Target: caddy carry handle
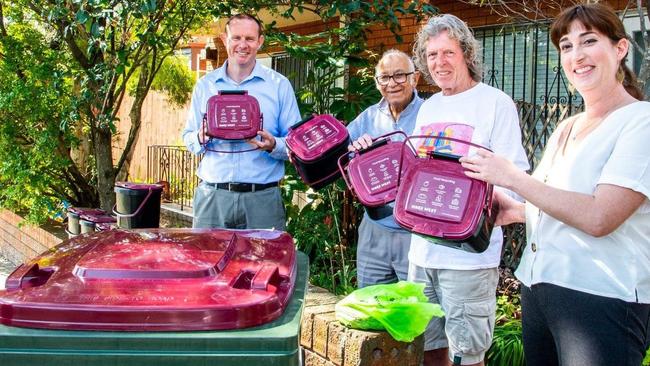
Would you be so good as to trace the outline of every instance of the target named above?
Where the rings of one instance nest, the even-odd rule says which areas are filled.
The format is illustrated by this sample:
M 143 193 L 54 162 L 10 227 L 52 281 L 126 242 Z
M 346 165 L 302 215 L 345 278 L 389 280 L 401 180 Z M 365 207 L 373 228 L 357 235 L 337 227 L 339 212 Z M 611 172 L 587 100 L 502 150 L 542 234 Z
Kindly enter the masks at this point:
M 296 123 L 289 128 L 291 130 L 298 128 L 298 127 L 314 118 L 317 115 L 313 114 L 308 116 L 307 116 L 300 121 Z
M 222 150 L 216 150 L 208 148 L 207 146 L 215 137 L 210 137 L 205 143 L 201 144 L 206 149 L 204 150 L 219 153 L 241 153 L 254 151 L 260 149 L 258 147 L 236 151 Z M 203 117 L 202 128 L 205 134 L 207 130 L 207 114 L 204 113 Z M 225 91 L 225 94 L 247 94 L 247 91 L 241 91 L 234 90 L 230 91 Z M 219 94 L 222 94 L 222 91 L 219 91 Z
M 249 93 L 245 90 L 221 90 L 217 93 L 220 95 L 245 95 Z
M 153 192 L 152 188 L 150 188 L 149 187 L 147 196 L 144 199 L 134 213 L 130 214 L 121 214 L 116 210 L 117 206 L 117 204 L 114 205 L 112 210 L 115 215 L 119 217 L 130 218 L 131 218 L 139 214 L 142 209 L 149 199 Z
M 256 290 L 261 290 L 265 291 L 268 290 L 268 286 L 271 285 L 279 287 L 282 278 L 280 276 L 278 266 L 273 264 L 266 263 L 261 266 L 258 270 L 253 277 L 251 281 L 251 289 Z
M 356 195 L 352 185 L 347 176 L 347 166 L 349 165 L 349 161 L 357 154 L 361 155 L 365 153 L 387 144 L 390 136 L 397 134 L 402 135 L 405 139 L 409 137 L 404 132 L 400 131 L 394 131 L 389 133 L 382 135 L 374 139 L 372 144 L 366 148 L 356 151 L 352 151 L 345 154 L 340 157 L 337 162 L 339 169 L 346 185 L 351 192 L 356 198 Z M 342 159 L 347 157 L 347 162 L 342 164 Z
M 340 156 L 337 160 L 337 164 L 342 177 L 346 185 L 354 197 L 357 198 L 354 188 L 348 178 L 347 173 L 347 167 L 351 159 L 355 156 L 356 152 L 350 150 L 349 152 Z M 345 163 L 343 160 L 345 157 Z
M 374 139 L 373 138 L 373 143 L 368 147 L 364 149 L 358 150 L 359 154 L 363 154 L 379 147 L 387 144 L 390 139 L 389 138 L 390 136 L 399 134 L 403 136 L 404 140 L 405 140 L 409 137 L 402 131 L 394 131 L 380 136 Z
M 401 183 L 402 168 L 402 164 L 404 157 L 404 148 L 408 145 L 413 153 L 414 153 L 416 158 L 418 157 L 417 150 L 412 144 L 411 141 L 413 139 L 430 139 L 445 140 L 455 142 L 490 151 L 493 151 L 486 147 L 467 141 L 460 139 L 449 137 L 442 136 L 424 135 L 413 135 L 407 137 L 403 146 L 402 147 L 402 151 L 400 155 L 400 166 L 397 185 Z M 435 157 L 440 157 L 445 159 L 458 161 L 461 156 L 456 155 L 452 154 L 442 153 L 436 153 L 434 149 L 433 151 L 428 151 L 426 154 L 428 158 Z

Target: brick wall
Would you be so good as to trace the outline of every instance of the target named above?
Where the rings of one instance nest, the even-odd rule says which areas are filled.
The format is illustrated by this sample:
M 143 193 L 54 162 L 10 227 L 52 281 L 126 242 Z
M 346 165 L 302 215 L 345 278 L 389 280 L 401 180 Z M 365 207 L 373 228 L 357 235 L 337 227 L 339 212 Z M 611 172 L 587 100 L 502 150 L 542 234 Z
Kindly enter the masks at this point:
M 0 254 L 15 264 L 21 263 L 33 257 L 58 244 L 63 240 L 62 235 L 55 235 L 42 228 L 22 223 L 24 219 L 18 215 L 5 209 L 0 209 Z
M 386 332 L 365 331 L 348 329 L 335 320 L 334 305 L 340 298 L 329 293 L 322 289 L 310 287 L 303 311 L 300 338 L 300 344 L 304 352 L 304 366 L 368 366 L 372 365 L 391 366 L 418 366 L 422 362 L 423 354 L 423 339 L 419 336 L 413 343 L 407 343 L 396 341 Z

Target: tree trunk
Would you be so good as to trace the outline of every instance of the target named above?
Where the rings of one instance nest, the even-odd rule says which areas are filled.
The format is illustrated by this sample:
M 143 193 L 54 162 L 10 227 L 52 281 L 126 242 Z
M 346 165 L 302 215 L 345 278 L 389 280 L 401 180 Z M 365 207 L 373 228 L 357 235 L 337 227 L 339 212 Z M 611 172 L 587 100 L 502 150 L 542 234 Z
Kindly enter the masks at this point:
M 115 203 L 114 185 L 116 174 L 113 166 L 111 133 L 109 127 L 99 127 L 93 130 L 94 138 L 94 146 L 97 174 L 97 189 L 101 208 L 110 213 Z

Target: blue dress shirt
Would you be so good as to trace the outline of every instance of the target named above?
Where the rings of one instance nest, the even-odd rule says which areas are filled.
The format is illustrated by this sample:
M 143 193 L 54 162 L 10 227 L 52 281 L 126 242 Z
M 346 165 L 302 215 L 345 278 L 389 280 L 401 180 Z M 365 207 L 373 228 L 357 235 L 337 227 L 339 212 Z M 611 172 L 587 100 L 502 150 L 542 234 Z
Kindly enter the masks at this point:
M 183 134 L 183 140 L 189 151 L 195 154 L 205 153 L 196 173 L 201 180 L 212 183 L 240 182 L 261 184 L 279 181 L 284 175 L 284 160 L 288 159 L 285 138 L 290 127 L 301 119 L 293 89 L 287 78 L 275 71 L 257 62 L 251 74 L 239 84 L 226 75 L 227 60 L 223 66 L 209 73 L 199 80 L 193 90 L 190 110 Z M 199 143 L 198 134 L 207 105 L 207 100 L 221 90 L 245 90 L 258 100 L 263 117 L 263 128 L 275 137 L 276 145 L 270 153 L 262 150 L 240 153 L 219 153 L 207 150 Z M 213 139 L 208 145 L 209 149 L 217 150 L 236 151 L 250 149 L 254 146 L 245 142 Z
M 414 92 L 413 98 L 407 106 L 400 114 L 396 122 L 392 115 L 387 101 L 383 99 L 378 103 L 369 107 L 365 110 L 347 126 L 352 141 L 356 140 L 364 134 L 367 134 L 374 138 L 395 131 L 401 131 L 408 135 L 412 135 L 419 109 L 424 101 Z M 373 220 L 364 213 L 365 218 L 373 222 L 381 225 L 390 230 L 403 230 L 395 221 L 392 215 L 379 220 Z

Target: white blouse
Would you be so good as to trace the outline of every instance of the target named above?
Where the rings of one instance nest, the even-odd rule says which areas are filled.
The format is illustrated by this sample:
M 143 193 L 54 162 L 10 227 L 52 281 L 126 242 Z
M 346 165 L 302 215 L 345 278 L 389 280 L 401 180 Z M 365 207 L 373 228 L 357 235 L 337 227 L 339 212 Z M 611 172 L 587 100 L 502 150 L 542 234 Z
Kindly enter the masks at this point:
M 530 204 L 526 203 L 527 244 L 515 276 L 527 286 L 544 282 L 596 295 L 621 299 L 628 302 L 650 303 L 650 200 L 650 102 L 636 102 L 614 111 L 597 127 L 564 156 L 553 157 L 559 144 L 559 137 L 566 123 L 556 129 L 549 141 L 543 158 L 532 177 L 559 189 L 589 194 L 593 194 L 598 184 L 608 184 L 628 188 L 646 196 L 646 200 L 639 209 L 611 234 L 597 238 L 557 220 Z

